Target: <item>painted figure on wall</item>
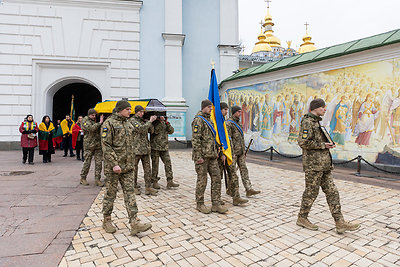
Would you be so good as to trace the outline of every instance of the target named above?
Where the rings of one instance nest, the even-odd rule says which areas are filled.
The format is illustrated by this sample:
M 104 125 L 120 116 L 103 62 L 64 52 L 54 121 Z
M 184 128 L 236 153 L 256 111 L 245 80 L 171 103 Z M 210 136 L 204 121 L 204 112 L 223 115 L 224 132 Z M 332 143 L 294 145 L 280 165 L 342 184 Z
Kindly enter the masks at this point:
M 282 96 L 280 95 L 278 95 L 276 101 L 275 105 L 274 103 L 273 114 L 273 134 L 280 134 L 282 129 L 283 113 L 283 109 Z
M 288 141 L 291 142 L 295 143 L 297 142 L 298 134 L 300 129 L 301 111 L 302 113 L 300 102 L 299 104 L 298 96 L 294 94 L 294 99 L 290 109 L 290 117 L 291 119 L 290 124 Z
M 289 133 L 290 129 L 290 120 L 291 122 L 290 113 L 291 105 L 290 98 L 289 94 L 286 94 L 283 102 L 283 106 L 282 127 L 282 132 L 285 133 Z
M 394 140 L 392 141 L 394 145 L 400 145 L 400 89 L 398 92 L 397 98 L 394 99 L 390 109 L 390 113 L 392 118 L 392 127 L 394 130 L 393 138 Z
M 265 97 L 264 103 L 262 107 L 262 117 L 261 136 L 266 139 L 270 139 L 272 137 L 273 117 L 273 107 L 271 103 L 270 102 L 270 98 L 269 94 L 266 94 Z
M 333 113 L 332 119 L 330 123 L 330 133 L 334 142 L 339 145 L 345 145 L 346 123 L 347 117 L 349 109 L 346 103 L 347 97 L 343 94 L 340 101 L 336 106 Z
M 375 115 L 377 112 L 372 101 L 374 96 L 370 93 L 366 97 L 365 102 L 361 106 L 358 113 L 358 121 L 355 128 L 354 133 L 357 137 L 355 141 L 358 145 L 369 145 L 370 141 L 371 134 L 374 129 L 374 125 Z

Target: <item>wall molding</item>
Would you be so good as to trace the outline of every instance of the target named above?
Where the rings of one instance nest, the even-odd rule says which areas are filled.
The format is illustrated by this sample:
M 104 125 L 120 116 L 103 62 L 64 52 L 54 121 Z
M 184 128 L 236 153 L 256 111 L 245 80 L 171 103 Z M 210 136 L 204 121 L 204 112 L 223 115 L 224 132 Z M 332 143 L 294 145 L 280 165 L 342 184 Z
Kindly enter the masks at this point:
M 112 0 L 32 0 L 4 0 L 3 3 L 11 3 L 30 4 L 35 5 L 39 4 L 44 5 L 70 6 L 74 6 L 90 8 L 103 8 L 122 9 L 133 8 L 137 10 L 141 8 L 143 4 L 143 1 L 139 1 L 133 0 L 134 1 Z

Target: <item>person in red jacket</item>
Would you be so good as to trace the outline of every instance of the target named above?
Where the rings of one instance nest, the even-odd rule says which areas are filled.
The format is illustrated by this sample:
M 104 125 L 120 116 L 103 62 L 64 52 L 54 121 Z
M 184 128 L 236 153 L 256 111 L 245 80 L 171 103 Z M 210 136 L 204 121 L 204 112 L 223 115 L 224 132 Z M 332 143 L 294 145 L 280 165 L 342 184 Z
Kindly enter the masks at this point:
M 28 158 L 28 163 L 31 164 L 35 164 L 33 163 L 34 155 L 34 149 L 37 145 L 37 136 L 38 128 L 37 123 L 33 121 L 33 116 L 29 114 L 26 117 L 19 128 L 20 133 L 22 134 L 21 137 L 21 145 L 23 152 L 23 158 L 22 163 L 25 164 Z
M 83 143 L 84 133 L 81 127 L 82 127 L 82 123 L 83 117 L 81 116 L 79 116 L 77 121 L 75 125 L 73 126 L 72 131 L 72 143 L 73 149 L 76 149 L 76 152 L 77 160 L 81 160 L 84 161 L 84 154 Z M 81 156 L 82 154 L 82 158 Z

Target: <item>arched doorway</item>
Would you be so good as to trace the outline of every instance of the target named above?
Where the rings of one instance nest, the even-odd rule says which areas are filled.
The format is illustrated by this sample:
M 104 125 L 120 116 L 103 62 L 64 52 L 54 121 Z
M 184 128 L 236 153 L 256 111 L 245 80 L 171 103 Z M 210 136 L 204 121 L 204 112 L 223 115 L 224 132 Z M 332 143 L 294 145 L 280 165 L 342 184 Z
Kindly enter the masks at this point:
M 93 108 L 97 103 L 102 101 L 102 96 L 98 89 L 90 84 L 77 82 L 68 84 L 62 87 L 54 94 L 53 99 L 53 108 L 52 106 L 53 113 L 52 115 L 53 121 L 57 121 L 58 119 L 63 120 L 66 114 L 70 114 L 71 108 L 71 100 L 73 94 L 74 96 L 74 100 L 75 118 L 73 118 L 74 122 L 79 115 L 86 116 L 89 108 Z

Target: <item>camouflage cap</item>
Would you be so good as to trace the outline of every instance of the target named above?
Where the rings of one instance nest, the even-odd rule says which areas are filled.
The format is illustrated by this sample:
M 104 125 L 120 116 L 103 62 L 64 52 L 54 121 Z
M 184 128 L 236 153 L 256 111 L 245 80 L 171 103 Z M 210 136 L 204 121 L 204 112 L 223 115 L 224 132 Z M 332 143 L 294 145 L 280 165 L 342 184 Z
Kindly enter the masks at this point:
M 88 115 L 97 114 L 96 110 L 94 108 L 90 108 L 88 111 Z
M 138 111 L 139 112 L 143 110 L 145 109 L 140 105 L 136 105 L 135 108 L 135 115 Z

